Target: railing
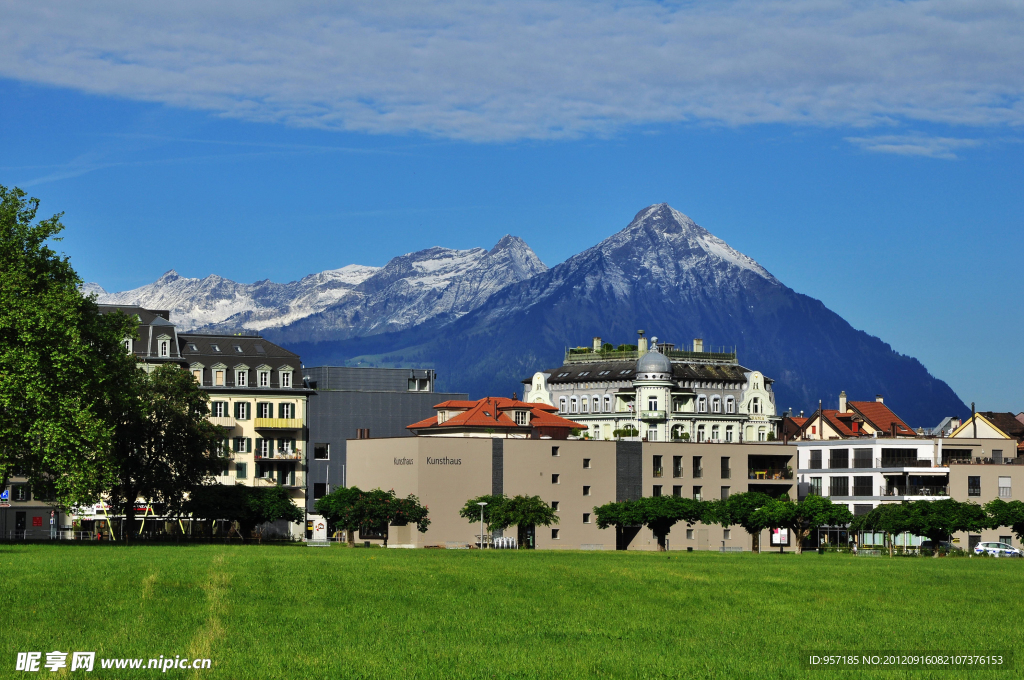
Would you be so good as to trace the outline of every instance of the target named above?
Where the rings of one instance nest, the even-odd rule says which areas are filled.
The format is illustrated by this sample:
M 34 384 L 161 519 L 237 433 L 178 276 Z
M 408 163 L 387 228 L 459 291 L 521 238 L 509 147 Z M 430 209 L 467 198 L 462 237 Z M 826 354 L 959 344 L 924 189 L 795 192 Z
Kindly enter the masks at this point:
M 648 410 L 640 412 L 640 420 L 664 420 L 666 417 L 666 411 L 662 410 Z
M 892 459 L 886 460 L 875 458 L 875 468 L 889 468 L 912 467 L 932 467 L 932 461 L 925 459 Z
M 753 480 L 789 480 L 793 479 L 793 472 L 790 470 L 782 470 L 770 469 L 761 471 L 752 469 L 748 471 L 748 479 Z
M 653 471 L 653 476 L 656 478 L 660 478 L 664 476 L 664 470 L 661 468 L 655 468 Z
M 703 469 L 704 468 L 700 467 L 699 468 L 695 468 L 693 472 L 693 477 L 696 478 L 701 478 L 703 474 Z
M 1024 456 L 1019 456 L 1014 458 L 1005 458 L 999 459 L 975 457 L 975 458 L 951 458 L 943 462 L 944 465 L 999 465 L 1003 464 L 1008 465 L 1024 465 Z
M 682 478 L 683 476 L 683 471 L 682 467 L 678 467 L 673 469 L 673 478 Z
M 579 352 L 568 350 L 565 354 L 565 363 L 580 363 L 622 360 L 635 360 L 639 358 L 639 350 L 612 350 L 595 352 L 591 351 Z M 737 355 L 736 351 L 729 352 L 694 352 L 679 350 L 667 350 L 663 353 L 670 359 L 713 362 L 722 362 L 737 363 Z
M 302 419 L 292 418 L 257 418 L 253 420 L 255 429 L 286 429 L 291 430 L 300 429 L 304 426 Z
M 813 469 L 818 470 L 822 469 L 822 460 L 809 460 L 809 469 Z
M 872 460 L 869 458 L 865 459 L 854 459 L 853 468 L 872 468 Z
M 228 429 L 233 429 L 236 425 L 236 420 L 232 417 L 210 417 L 209 422 L 216 426 Z
M 295 451 L 291 453 L 265 454 L 256 453 L 254 457 L 255 461 L 259 462 L 268 461 L 296 461 L 301 460 L 301 451 Z
M 879 495 L 891 497 L 896 496 L 949 496 L 948 486 L 911 486 L 905 487 L 891 486 L 879 487 Z

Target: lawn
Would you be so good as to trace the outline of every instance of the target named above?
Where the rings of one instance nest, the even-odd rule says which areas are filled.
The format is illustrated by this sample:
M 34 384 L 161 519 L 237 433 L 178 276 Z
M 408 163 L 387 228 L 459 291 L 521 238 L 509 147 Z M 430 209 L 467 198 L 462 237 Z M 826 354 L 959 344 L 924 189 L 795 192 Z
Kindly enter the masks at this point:
M 107 545 L 0 545 L 0 609 L 6 616 L 0 677 L 58 677 L 45 669 L 38 675 L 14 672 L 18 651 L 96 651 L 98 657 L 209 657 L 211 670 L 168 670 L 166 677 L 228 678 L 499 678 L 648 677 L 652 678 L 955 677 L 961 673 L 929 671 L 830 672 L 802 670 L 799 663 L 803 650 L 1011 651 L 1018 655 L 1008 672 L 974 671 L 971 678 L 1020 676 L 1024 560 L 896 558 L 837 555 L 520 551 L 385 550 L 288 546 L 125 546 Z M 154 677 L 158 670 L 105 670 L 72 675 L 105 678 Z

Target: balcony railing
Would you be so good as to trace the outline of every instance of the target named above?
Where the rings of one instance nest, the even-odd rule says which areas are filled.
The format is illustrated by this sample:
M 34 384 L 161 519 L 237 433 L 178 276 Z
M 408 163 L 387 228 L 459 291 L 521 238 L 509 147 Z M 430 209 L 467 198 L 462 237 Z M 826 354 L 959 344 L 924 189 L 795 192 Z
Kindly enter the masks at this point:
M 278 461 L 297 461 L 302 459 L 301 452 L 297 450 L 288 453 L 264 454 L 256 453 L 254 457 L 255 461 L 259 462 Z
M 752 469 L 748 471 L 748 479 L 753 480 L 789 480 L 793 479 L 793 472 L 789 470 L 767 469 L 769 470 L 754 470 Z
M 694 468 L 693 473 L 693 477 L 696 478 L 702 478 L 703 472 L 703 468 L 701 467 L 697 467 L 699 468 Z
M 660 478 L 664 476 L 664 472 L 663 468 L 655 468 L 653 471 L 653 476 L 656 478 Z
M 255 429 L 272 429 L 293 430 L 302 429 L 303 425 L 302 419 L 292 418 L 257 418 L 253 420 Z
M 673 478 L 682 478 L 683 476 L 683 469 L 680 467 L 678 467 L 673 469 Z
M 640 419 L 645 421 L 662 420 L 666 420 L 666 411 L 662 410 L 647 410 L 640 412 Z
M 894 496 L 949 496 L 948 486 L 908 486 L 904 487 L 896 486 L 886 486 L 884 487 L 879 487 L 879 495 L 891 497 Z
M 875 468 L 925 467 L 933 467 L 932 461 L 927 459 L 879 459 L 875 458 Z
M 213 425 L 227 429 L 233 429 L 237 425 L 235 418 L 231 417 L 210 417 L 209 420 Z
M 724 479 L 730 479 L 731 477 L 731 468 L 723 468 L 721 471 L 721 478 Z

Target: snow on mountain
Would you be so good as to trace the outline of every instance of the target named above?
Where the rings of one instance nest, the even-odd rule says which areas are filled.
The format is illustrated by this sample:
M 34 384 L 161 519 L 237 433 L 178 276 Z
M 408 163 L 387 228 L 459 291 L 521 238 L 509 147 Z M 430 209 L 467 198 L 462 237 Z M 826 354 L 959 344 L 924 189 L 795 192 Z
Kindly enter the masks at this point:
M 315 333 L 328 331 L 345 336 L 408 327 L 440 315 L 461 316 L 479 305 L 498 289 L 547 269 L 522 239 L 505 235 L 490 252 L 482 248 L 459 250 L 436 247 L 394 258 L 383 267 L 352 265 L 311 275 L 284 285 L 267 280 L 249 284 L 238 283 L 214 274 L 201 279 L 182 277 L 172 270 L 146 286 L 118 293 L 102 293 L 99 285 L 89 291 L 98 293 L 100 303 L 134 305 L 171 311 L 171 318 L 181 329 L 260 330 L 290 326 L 301 332 Z

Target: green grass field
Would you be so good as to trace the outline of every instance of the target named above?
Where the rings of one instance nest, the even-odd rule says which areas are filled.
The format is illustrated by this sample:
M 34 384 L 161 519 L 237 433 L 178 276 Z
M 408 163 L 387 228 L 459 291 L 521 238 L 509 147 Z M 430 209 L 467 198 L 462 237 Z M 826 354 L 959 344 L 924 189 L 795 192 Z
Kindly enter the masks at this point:
M 243 678 L 498 678 L 647 677 L 651 678 L 958 677 L 962 673 L 927 671 L 830 672 L 800 669 L 802 650 L 1011 651 L 1018 655 L 1008 672 L 972 671 L 969 678 L 1020 676 L 1024 561 L 755 554 L 400 550 L 250 546 L 0 545 L 0 610 L 5 613 L 0 677 L 58 677 L 57 672 L 19 673 L 13 669 L 19 651 L 94 651 L 100 657 L 206 656 L 214 661 L 210 671 L 168 670 L 165 677 Z M 127 678 L 165 675 L 155 670 L 100 670 L 75 673 L 76 677 Z

